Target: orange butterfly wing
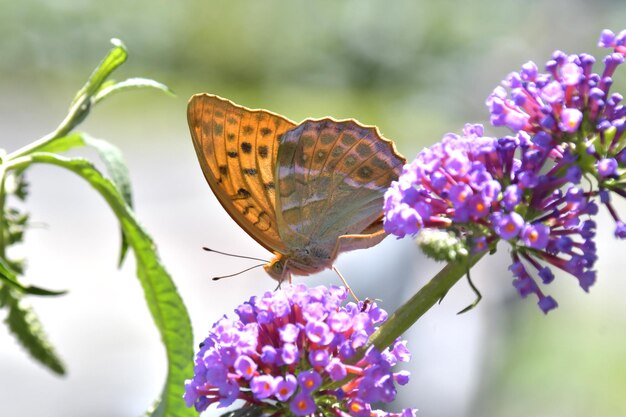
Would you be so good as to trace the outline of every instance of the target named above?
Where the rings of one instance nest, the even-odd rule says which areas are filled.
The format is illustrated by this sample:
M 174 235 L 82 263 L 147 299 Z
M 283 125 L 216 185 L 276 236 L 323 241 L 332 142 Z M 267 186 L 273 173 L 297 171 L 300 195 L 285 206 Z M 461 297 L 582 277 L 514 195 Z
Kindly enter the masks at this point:
M 287 254 L 288 248 L 279 235 L 276 219 L 276 203 L 275 190 L 277 181 L 275 177 L 278 148 L 282 134 L 296 126 L 293 122 L 279 115 L 263 110 L 252 110 L 235 104 L 228 100 L 210 94 L 195 94 L 190 100 L 188 106 L 188 121 L 194 146 L 203 172 L 208 183 L 222 205 L 233 219 L 251 236 L 269 251 Z

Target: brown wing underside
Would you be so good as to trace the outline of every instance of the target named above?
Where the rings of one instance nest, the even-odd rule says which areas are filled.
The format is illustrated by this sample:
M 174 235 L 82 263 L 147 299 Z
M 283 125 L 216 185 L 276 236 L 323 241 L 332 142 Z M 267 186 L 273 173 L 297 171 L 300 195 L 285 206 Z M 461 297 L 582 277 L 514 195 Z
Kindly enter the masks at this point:
M 364 126 L 353 120 L 337 121 L 332 119 L 306 120 L 281 138 L 281 148 L 278 154 L 279 169 L 278 174 L 279 194 L 278 203 L 278 220 L 283 239 L 291 246 L 297 246 L 312 242 L 330 253 L 372 246 L 382 239 L 377 237 L 382 228 L 381 218 L 384 194 L 392 181 L 397 179 L 406 160 L 397 151 L 392 142 L 382 137 L 376 128 Z M 338 247 L 338 237 L 349 234 Z M 369 235 L 377 235 L 376 239 L 368 241 Z
M 190 100 L 188 106 L 188 121 L 195 149 L 203 172 L 212 190 L 222 205 L 230 215 L 243 229 L 268 250 L 285 253 L 287 249 L 279 234 L 276 219 L 276 207 L 275 188 L 278 182 L 275 177 L 277 156 L 281 135 L 297 125 L 286 118 L 264 110 L 251 110 L 214 95 L 204 94 L 196 94 Z

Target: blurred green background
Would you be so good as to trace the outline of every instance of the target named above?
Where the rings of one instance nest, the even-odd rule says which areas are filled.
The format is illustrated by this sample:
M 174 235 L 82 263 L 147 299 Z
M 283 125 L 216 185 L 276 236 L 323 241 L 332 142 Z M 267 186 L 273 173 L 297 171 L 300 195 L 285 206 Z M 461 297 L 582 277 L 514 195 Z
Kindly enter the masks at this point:
M 223 211 L 204 182 L 189 138 L 185 113 L 187 97 L 198 92 L 212 92 L 251 108 L 262 107 L 296 120 L 329 115 L 375 125 L 410 158 L 449 131 L 459 131 L 465 122 L 488 122 L 484 99 L 506 74 L 530 59 L 542 66 L 554 49 L 604 55 L 595 44 L 603 27 L 618 31 L 626 27 L 626 3 L 618 1 L 389 1 L 351 0 L 289 1 L 120 1 L 58 0 L 13 2 L 0 0 L 0 147 L 11 151 L 51 131 L 64 115 L 72 96 L 107 50 L 111 36 L 124 40 L 131 58 L 115 75 L 119 80 L 130 76 L 151 77 L 169 85 L 179 96 L 174 99 L 149 91 L 116 96 L 98 106 L 81 129 L 112 141 L 124 151 L 131 172 L 138 215 L 158 243 L 162 257 L 188 305 L 198 343 L 215 320 L 255 293 L 275 287 L 261 270 L 214 284 L 208 278 L 248 267 L 242 261 L 206 255 L 199 249 L 203 245 L 247 255 L 268 256 Z M 473 301 L 472 291 L 462 282 L 406 335 L 413 355 L 411 384 L 400 389 L 398 401 L 390 408 L 417 407 L 424 417 L 559 416 L 626 416 L 626 316 L 624 270 L 626 243 L 613 241 L 610 220 L 600 220 L 598 282 L 586 296 L 571 277 L 561 276 L 546 290 L 560 302 L 560 307 L 545 318 L 531 299 L 520 301 L 512 288 L 507 249 L 481 262 L 472 275 L 485 297 L 475 310 L 459 317 L 454 314 Z M 118 228 L 102 200 L 77 178 L 50 167 L 35 167 L 28 177 L 32 184 L 28 207 L 39 226 L 27 235 L 27 243 L 12 253 L 29 257 L 28 278 L 40 286 L 69 289 L 71 294 L 59 299 L 31 299 L 57 349 L 66 360 L 70 375 L 58 379 L 31 361 L 4 328 L 0 329 L 0 416 L 139 416 L 159 393 L 164 376 L 164 354 L 134 278 L 133 260 L 117 271 Z M 382 299 L 383 307 L 391 312 L 441 267 L 423 258 L 411 242 L 388 239 L 374 249 L 342 255 L 338 266 L 360 296 Z M 626 71 L 622 67 L 617 73 L 615 91 L 626 92 Z M 306 283 L 337 283 L 333 273 L 321 273 Z M 489 134 L 505 133 L 487 127 Z

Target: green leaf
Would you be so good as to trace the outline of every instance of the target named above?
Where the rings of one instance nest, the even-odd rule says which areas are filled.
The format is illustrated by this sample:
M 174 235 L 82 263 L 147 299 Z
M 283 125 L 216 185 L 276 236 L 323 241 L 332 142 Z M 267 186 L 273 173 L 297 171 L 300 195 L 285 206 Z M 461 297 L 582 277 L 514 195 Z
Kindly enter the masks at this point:
M 130 90 L 149 88 L 153 88 L 164 92 L 169 95 L 174 96 L 172 90 L 164 84 L 158 82 L 150 79 L 142 78 L 130 78 L 120 82 L 115 83 L 113 82 L 106 82 L 94 97 L 94 103 L 98 103 L 103 99 L 113 94 Z
M 34 358 L 53 372 L 60 375 L 65 375 L 65 368 L 61 360 L 54 350 L 46 335 L 38 318 L 30 306 L 22 299 L 20 295 L 5 285 L 0 288 L 0 304 L 8 308 L 8 314 L 5 320 L 10 330 L 21 344 L 30 354 Z
M 97 139 L 81 132 L 77 132 L 52 140 L 38 149 L 39 152 L 61 153 L 69 150 L 87 145 L 94 148 L 103 162 L 111 179 L 120 192 L 125 202 L 131 207 L 133 206 L 132 195 L 132 191 L 129 173 L 121 151 L 111 143 L 101 139 Z M 121 266 L 128 249 L 128 244 L 125 236 L 122 230 L 121 237 L 121 247 L 118 265 Z
M 18 281 L 17 274 L 6 261 L 0 257 L 0 281 L 16 289 L 20 292 L 33 295 L 46 296 L 57 296 L 66 294 L 68 291 L 54 291 L 35 286 L 25 286 Z
M 32 153 L 25 158 L 24 164 L 43 163 L 56 165 L 72 171 L 87 181 L 107 202 L 119 220 L 130 245 L 136 257 L 137 275 L 143 288 L 149 309 L 165 346 L 168 363 L 168 371 L 167 378 L 161 398 L 161 403 L 157 409 L 162 415 L 174 417 L 195 416 L 195 412 L 186 407 L 182 397 L 184 390 L 184 381 L 193 375 L 193 339 L 190 321 L 185 307 L 170 276 L 160 262 L 153 241 L 138 223 L 132 210 L 125 202 L 115 185 L 105 177 L 87 160 L 80 158 L 71 159 L 48 153 Z
M 44 153 L 62 153 L 78 147 L 90 146 L 94 148 L 104 163 L 108 173 L 121 194 L 125 202 L 132 207 L 132 192 L 129 177 L 129 173 L 122 153 L 119 148 L 107 141 L 100 139 L 94 138 L 83 132 L 76 132 L 65 136 L 55 139 L 40 147 L 37 151 Z
M 83 133 L 82 136 L 85 144 L 94 148 L 104 163 L 108 174 L 120 193 L 125 203 L 132 208 L 133 204 L 132 199 L 132 192 L 129 173 L 122 153 L 119 148 L 107 141 L 101 139 L 97 139 Z
M 37 149 L 38 152 L 61 153 L 66 152 L 72 149 L 85 146 L 85 142 L 82 133 L 71 133 L 71 134 L 54 139 L 46 143 Z
M 127 50 L 123 43 L 118 39 L 114 38 L 110 40 L 114 47 L 109 52 L 92 73 L 86 83 L 77 93 L 72 102 L 72 106 L 79 102 L 82 98 L 94 96 L 98 92 L 105 81 L 114 70 L 126 61 L 127 57 Z
M 133 208 L 132 191 L 129 172 L 121 151 L 114 145 L 104 140 L 93 138 L 83 133 L 83 137 L 86 144 L 96 149 L 100 157 L 104 163 L 108 173 L 121 195 L 124 201 L 129 207 Z M 118 267 L 121 267 L 129 246 L 126 236 L 122 228 L 121 233 L 121 243 L 120 254 L 118 260 Z

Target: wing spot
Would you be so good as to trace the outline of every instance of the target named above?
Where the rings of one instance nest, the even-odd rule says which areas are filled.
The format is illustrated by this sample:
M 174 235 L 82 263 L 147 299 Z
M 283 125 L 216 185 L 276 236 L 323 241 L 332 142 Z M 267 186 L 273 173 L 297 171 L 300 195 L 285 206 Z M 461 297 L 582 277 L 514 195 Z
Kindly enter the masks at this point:
M 273 132 L 272 129 L 265 127 L 263 128 L 261 128 L 260 131 L 261 135 L 264 137 L 272 133 Z
M 346 157 L 344 161 L 347 166 L 349 167 L 355 165 L 356 161 L 357 162 L 356 158 L 352 155 L 350 155 Z
M 220 175 L 227 175 L 228 173 L 228 167 L 225 165 L 221 165 L 218 167 Z
M 343 154 L 344 150 L 344 148 L 339 146 L 337 146 L 333 148 L 331 152 L 331 156 L 334 158 L 337 158 Z
M 234 117 L 230 117 L 228 118 L 227 119 L 227 123 L 233 125 L 237 123 L 237 121 Z
M 307 135 L 302 135 L 304 136 L 301 136 L 300 140 L 303 146 L 306 148 L 312 147 L 315 143 L 315 139 L 311 136 Z
M 349 146 L 353 145 L 356 141 L 356 138 L 353 136 L 348 134 L 344 134 L 342 137 L 341 141 L 344 145 Z
M 269 151 L 267 146 L 266 145 L 262 145 L 258 147 L 258 153 L 260 158 L 264 159 L 268 157 Z
M 212 134 L 211 129 L 212 122 L 208 122 L 207 123 L 202 125 L 202 130 L 204 134 L 208 136 Z
M 252 133 L 254 129 L 253 128 L 251 125 L 246 125 L 243 127 L 243 131 L 244 135 L 248 135 Z
M 250 192 L 244 188 L 239 188 L 237 192 L 237 197 L 245 199 L 250 197 Z
M 376 157 L 372 159 L 372 164 L 377 168 L 384 170 L 390 169 L 390 168 L 386 161 L 383 159 Z
M 214 131 L 216 135 L 221 135 L 223 132 L 223 124 L 215 123 L 214 127 Z
M 337 137 L 332 135 L 326 134 L 325 134 L 320 137 L 321 144 L 327 145 L 330 144 L 334 142 L 336 138 Z
M 373 171 L 370 167 L 366 166 L 363 166 L 357 170 L 357 175 L 362 179 L 366 180 L 371 178 L 373 173 Z
M 364 157 L 364 158 L 372 154 L 372 150 L 371 149 L 368 145 L 364 143 L 361 143 L 356 146 L 356 152 L 357 152 L 359 156 Z
M 327 156 L 327 152 L 323 150 L 319 150 L 316 154 L 315 159 L 316 162 L 321 162 L 325 160 Z
M 233 141 L 234 141 L 236 136 L 235 133 L 230 132 L 232 133 L 227 133 L 227 140 L 232 142 Z
M 238 152 L 236 151 L 228 151 L 227 154 L 228 157 L 233 158 L 237 158 L 238 156 Z
M 253 168 L 246 168 L 242 169 L 243 174 L 250 176 L 253 176 L 257 174 L 257 169 Z
M 224 112 L 220 110 L 215 110 L 215 115 L 216 117 L 220 117 L 220 118 L 224 117 Z
M 281 143 L 279 149 L 281 154 L 290 156 L 294 154 L 295 153 L 297 149 L 297 145 L 295 143 L 291 142 L 283 142 L 285 143 Z
M 271 182 L 265 183 L 264 186 L 265 190 L 271 190 L 275 189 L 275 184 L 272 180 Z
M 242 152 L 246 154 L 250 154 L 252 150 L 252 146 L 250 142 L 242 142 L 241 144 L 241 148 Z
M 242 213 L 244 216 L 248 214 L 250 210 L 250 209 L 254 209 L 255 207 L 256 206 L 252 205 L 248 204 L 250 205 L 246 205 L 243 210 Z

